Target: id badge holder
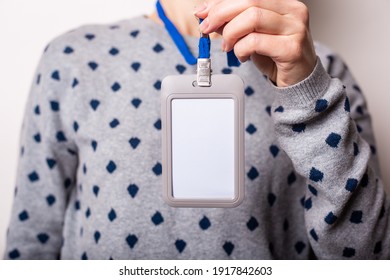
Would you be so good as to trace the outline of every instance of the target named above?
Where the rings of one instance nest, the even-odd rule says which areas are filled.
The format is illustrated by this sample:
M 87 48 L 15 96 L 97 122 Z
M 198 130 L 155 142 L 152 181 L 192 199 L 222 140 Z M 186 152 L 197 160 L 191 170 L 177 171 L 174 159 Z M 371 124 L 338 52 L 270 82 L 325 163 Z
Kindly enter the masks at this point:
M 162 97 L 161 101 L 162 123 L 162 164 L 163 194 L 164 200 L 172 207 L 236 207 L 244 200 L 244 83 L 238 75 L 212 75 L 198 62 L 198 75 L 190 75 L 168 76 L 162 82 Z

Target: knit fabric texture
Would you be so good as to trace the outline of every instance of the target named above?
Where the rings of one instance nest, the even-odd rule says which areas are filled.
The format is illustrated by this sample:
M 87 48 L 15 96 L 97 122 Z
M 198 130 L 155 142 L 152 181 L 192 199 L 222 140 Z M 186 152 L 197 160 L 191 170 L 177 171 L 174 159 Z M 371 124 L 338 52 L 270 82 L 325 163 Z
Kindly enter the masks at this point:
M 323 45 L 316 44 L 318 59 L 315 69 L 306 80 L 286 88 L 277 88 L 249 61 L 236 68 L 227 67 L 226 54 L 220 50 L 220 40 L 212 40 L 211 54 L 213 73 L 237 74 L 245 81 L 245 184 L 246 198 L 239 207 L 230 209 L 184 208 L 171 208 L 162 199 L 162 188 L 160 96 L 161 82 L 165 76 L 175 74 L 195 74 L 196 67 L 187 64 L 163 27 L 142 16 L 108 25 L 86 25 L 60 36 L 52 41 L 44 51 L 32 84 L 22 129 L 20 155 L 12 216 L 8 232 L 5 258 L 10 259 L 309 259 L 390 259 L 389 207 L 379 173 L 377 153 L 369 114 L 363 94 L 341 58 Z M 199 39 L 187 36 L 185 40 L 196 56 Z

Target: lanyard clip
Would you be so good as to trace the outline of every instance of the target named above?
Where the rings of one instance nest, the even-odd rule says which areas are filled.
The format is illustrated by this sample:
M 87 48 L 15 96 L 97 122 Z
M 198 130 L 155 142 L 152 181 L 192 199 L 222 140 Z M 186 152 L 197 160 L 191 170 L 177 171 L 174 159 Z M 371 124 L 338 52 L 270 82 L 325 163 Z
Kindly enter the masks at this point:
M 211 44 L 209 35 L 201 33 L 200 32 L 199 49 L 199 55 L 197 61 L 197 85 L 201 87 L 210 87 L 211 85 L 211 74 L 212 72 L 211 67 L 210 50 L 210 46 Z M 200 24 L 202 21 L 200 18 L 199 20 Z
M 209 58 L 198 58 L 197 61 L 197 85 L 201 87 L 210 87 L 211 85 L 211 71 L 212 73 L 211 66 L 211 59 Z

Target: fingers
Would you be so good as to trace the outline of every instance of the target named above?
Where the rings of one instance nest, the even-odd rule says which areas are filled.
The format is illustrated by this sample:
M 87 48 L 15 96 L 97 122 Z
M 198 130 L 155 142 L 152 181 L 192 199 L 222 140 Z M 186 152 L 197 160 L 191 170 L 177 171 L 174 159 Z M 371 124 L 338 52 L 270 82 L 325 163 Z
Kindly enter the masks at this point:
M 304 17 L 305 12 L 300 11 L 305 9 L 306 6 L 301 2 L 294 0 L 239 0 L 241 1 L 233 0 L 213 0 L 215 1 L 210 1 L 206 4 L 201 6 L 195 14 L 197 16 L 205 19 L 201 25 L 201 30 L 205 33 L 210 33 L 215 31 L 223 25 L 231 20 L 246 10 L 251 7 L 256 7 L 283 15 L 290 14 L 296 14 L 297 16 Z
M 296 38 L 300 35 L 289 35 L 285 36 L 281 35 L 276 36 L 274 35 L 259 33 L 250 33 L 235 44 L 234 49 L 235 53 L 239 59 L 241 58 L 247 58 L 253 54 L 256 54 L 270 57 L 271 58 L 279 63 L 292 63 L 298 60 L 304 56 L 306 52 L 311 51 L 310 47 L 311 45 L 306 46 L 301 42 L 303 38 Z
M 257 33 L 251 33 L 244 37 L 235 44 L 234 49 L 235 54 L 240 61 L 243 62 L 247 61 L 252 54 L 256 54 L 272 58 L 279 57 L 284 54 L 281 48 L 283 42 L 282 35 L 281 37 L 273 35 Z
M 199 29 L 204 33 L 221 32 L 223 39 L 222 49 L 226 51 L 233 49 L 239 60 L 243 63 L 251 57 L 256 66 L 280 86 L 290 85 L 302 80 L 310 74 L 315 65 L 316 57 L 309 29 L 309 15 L 307 7 L 301 2 L 297 0 L 211 0 L 207 4 L 203 5 L 194 15 L 204 19 Z
M 246 62 L 251 56 L 257 67 L 262 70 L 262 72 L 269 76 L 279 86 L 287 86 L 293 84 L 302 80 L 310 74 L 314 68 L 316 58 L 314 50 L 311 49 L 311 45 L 305 45 L 300 42 L 301 38 L 297 38 L 297 35 L 277 35 L 277 36 L 268 34 L 258 33 L 251 33 L 238 41 L 234 47 L 234 51 L 238 59 L 242 62 Z M 274 63 L 274 69 L 270 68 L 269 60 L 259 59 L 264 56 L 270 58 Z M 262 65 L 263 62 L 267 62 L 266 64 Z M 269 69 L 264 70 L 265 67 Z
M 238 40 L 248 34 L 253 32 L 278 35 L 289 35 L 294 33 L 296 23 L 291 18 L 283 16 L 270 10 L 266 10 L 255 7 L 250 7 L 235 17 L 224 27 L 222 35 L 223 35 L 225 51 L 230 51 Z

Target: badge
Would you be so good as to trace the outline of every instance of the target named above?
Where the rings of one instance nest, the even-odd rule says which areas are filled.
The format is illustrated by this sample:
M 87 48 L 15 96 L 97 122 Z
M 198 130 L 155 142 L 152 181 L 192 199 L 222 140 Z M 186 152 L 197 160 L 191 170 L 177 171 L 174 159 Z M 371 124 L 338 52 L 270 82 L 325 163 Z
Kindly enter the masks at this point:
M 162 123 L 162 134 L 163 195 L 165 200 L 169 205 L 179 207 L 234 207 L 239 205 L 244 197 L 244 85 L 241 79 L 235 75 L 212 75 L 210 87 L 196 86 L 196 75 L 181 75 L 179 76 L 167 76 L 162 83 L 162 97 L 161 101 Z

